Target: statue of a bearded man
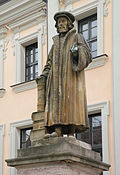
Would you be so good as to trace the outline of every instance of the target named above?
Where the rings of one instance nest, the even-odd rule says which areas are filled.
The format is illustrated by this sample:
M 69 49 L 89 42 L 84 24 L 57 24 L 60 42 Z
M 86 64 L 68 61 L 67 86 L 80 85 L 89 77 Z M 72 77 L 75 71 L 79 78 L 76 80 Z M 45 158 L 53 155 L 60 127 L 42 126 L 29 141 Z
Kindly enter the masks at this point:
M 48 56 L 47 62 L 45 66 L 41 76 L 37 80 L 40 88 L 38 90 L 38 112 L 44 112 L 45 120 L 45 125 L 47 133 L 52 134 L 50 133 L 56 132 L 58 136 L 62 136 L 64 134 L 70 135 L 74 135 L 74 133 L 81 132 L 88 128 L 87 107 L 86 97 L 84 68 L 86 68 L 91 61 L 91 53 L 89 47 L 81 34 L 76 33 L 73 23 L 75 19 L 71 13 L 67 12 L 57 12 L 54 17 L 56 23 L 55 27 L 57 28 L 58 35 L 53 37 L 53 45 Z

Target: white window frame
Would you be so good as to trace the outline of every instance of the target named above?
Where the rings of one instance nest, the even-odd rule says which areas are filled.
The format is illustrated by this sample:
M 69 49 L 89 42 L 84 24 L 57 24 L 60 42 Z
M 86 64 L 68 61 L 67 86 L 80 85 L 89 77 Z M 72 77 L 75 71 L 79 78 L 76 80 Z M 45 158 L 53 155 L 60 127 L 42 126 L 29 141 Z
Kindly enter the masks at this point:
M 20 33 L 16 33 L 14 37 L 14 41 L 15 53 L 16 66 L 15 77 L 16 77 L 15 81 L 15 85 L 11 86 L 14 90 L 17 93 L 30 89 L 31 89 L 37 86 L 35 81 L 27 82 L 25 84 L 25 46 L 29 45 L 35 42 L 38 42 L 38 76 L 42 73 L 43 61 L 43 53 L 44 35 L 44 31 L 43 29 L 44 25 L 43 23 L 39 25 L 38 26 L 38 30 L 30 34 L 23 37 L 20 37 Z M 23 85 L 22 83 L 23 81 Z
M 17 157 L 17 149 L 21 148 L 20 147 L 20 129 L 27 128 L 31 127 L 32 125 L 32 119 L 27 119 L 25 120 L 19 121 L 11 123 L 10 124 L 10 158 L 14 158 Z M 16 175 L 17 172 L 15 168 L 10 168 L 9 171 L 9 175 Z
M 4 29 L 0 29 L 0 98 L 3 97 L 4 93 L 5 93 L 5 89 L 3 87 L 3 62 L 5 58 L 6 54 L 5 56 L 5 38 L 7 31 L 7 30 L 3 28 Z
M 111 102 L 107 101 L 102 102 L 89 105 L 88 106 L 88 113 L 91 114 L 99 112 L 101 112 L 102 126 L 102 150 L 103 162 L 109 164 L 109 143 L 108 136 L 109 138 L 108 129 L 108 118 L 110 114 L 110 105 L 109 103 Z M 103 175 L 110 175 L 110 172 L 108 171 L 106 172 L 104 172 Z
M 105 1 L 97 0 L 93 0 L 93 1 L 86 4 L 75 9 L 72 8 L 72 3 L 76 2 L 78 0 L 72 0 L 70 1 L 66 0 L 62 0 L 65 4 L 66 5 L 65 10 L 67 10 L 71 12 L 75 17 L 76 20 L 75 23 L 76 28 L 78 29 L 78 21 L 94 14 L 97 13 L 97 25 L 98 23 L 97 32 L 97 55 L 101 55 L 101 57 L 97 58 L 92 60 L 92 62 L 88 67 L 86 70 L 98 67 L 104 65 L 106 60 L 108 57 L 105 56 L 103 52 L 104 52 L 104 16 L 106 16 L 108 15 L 108 11 L 107 6 L 110 1 L 111 0 L 103 0 Z
M 0 174 L 2 175 L 3 173 L 3 143 L 4 135 L 5 125 L 0 125 Z
M 4 88 L 3 87 L 3 66 L 4 52 L 4 42 L 2 39 L 0 42 L 0 89 Z

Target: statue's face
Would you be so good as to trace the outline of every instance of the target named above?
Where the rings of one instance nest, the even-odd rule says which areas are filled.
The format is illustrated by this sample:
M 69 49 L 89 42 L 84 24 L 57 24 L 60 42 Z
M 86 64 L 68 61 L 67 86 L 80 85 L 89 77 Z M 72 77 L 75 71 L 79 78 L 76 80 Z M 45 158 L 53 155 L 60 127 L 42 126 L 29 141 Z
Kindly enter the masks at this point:
M 68 30 L 68 21 L 66 17 L 60 17 L 59 19 L 58 17 L 58 22 L 57 29 L 58 33 L 66 33 Z

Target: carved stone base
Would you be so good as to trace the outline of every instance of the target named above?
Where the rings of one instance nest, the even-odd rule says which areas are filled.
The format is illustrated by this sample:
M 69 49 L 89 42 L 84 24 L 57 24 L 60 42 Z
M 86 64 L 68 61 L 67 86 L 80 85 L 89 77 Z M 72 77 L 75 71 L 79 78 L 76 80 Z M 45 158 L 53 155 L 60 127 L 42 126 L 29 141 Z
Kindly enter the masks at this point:
M 27 149 L 22 149 L 18 150 L 18 154 L 17 158 L 8 160 L 6 160 L 8 166 L 10 166 L 15 167 L 18 171 L 17 170 L 17 175 L 71 175 L 89 175 L 97 175 L 104 171 L 108 171 L 109 169 L 109 165 L 102 162 L 101 162 L 99 153 L 97 153 L 91 150 L 91 146 L 83 142 L 81 142 L 77 140 L 73 137 L 57 137 L 55 138 L 43 139 L 39 140 L 39 146 L 32 147 Z

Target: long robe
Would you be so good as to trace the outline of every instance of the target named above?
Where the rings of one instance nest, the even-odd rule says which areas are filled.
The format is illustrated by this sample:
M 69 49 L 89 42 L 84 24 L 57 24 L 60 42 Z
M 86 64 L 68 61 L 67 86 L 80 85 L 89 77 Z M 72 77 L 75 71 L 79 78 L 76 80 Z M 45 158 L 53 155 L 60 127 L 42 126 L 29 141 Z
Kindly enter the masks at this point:
M 86 94 L 85 85 L 85 81 L 84 68 L 88 66 L 88 65 L 91 61 L 91 55 L 90 50 L 84 39 L 82 35 L 78 34 L 77 34 L 75 29 L 71 29 L 62 39 L 59 35 L 53 37 L 53 45 L 51 49 L 44 69 L 42 75 L 47 77 L 46 86 L 46 91 L 45 118 L 45 126 L 49 128 L 54 128 L 54 126 L 58 125 L 63 126 L 74 125 L 75 127 L 75 132 L 80 132 L 84 130 L 88 127 L 87 110 Z M 74 44 L 76 41 L 78 45 L 78 55 L 77 66 L 76 64 L 73 57 L 71 55 L 70 50 Z M 63 133 L 67 133 L 66 129 L 65 131 L 64 129 Z

